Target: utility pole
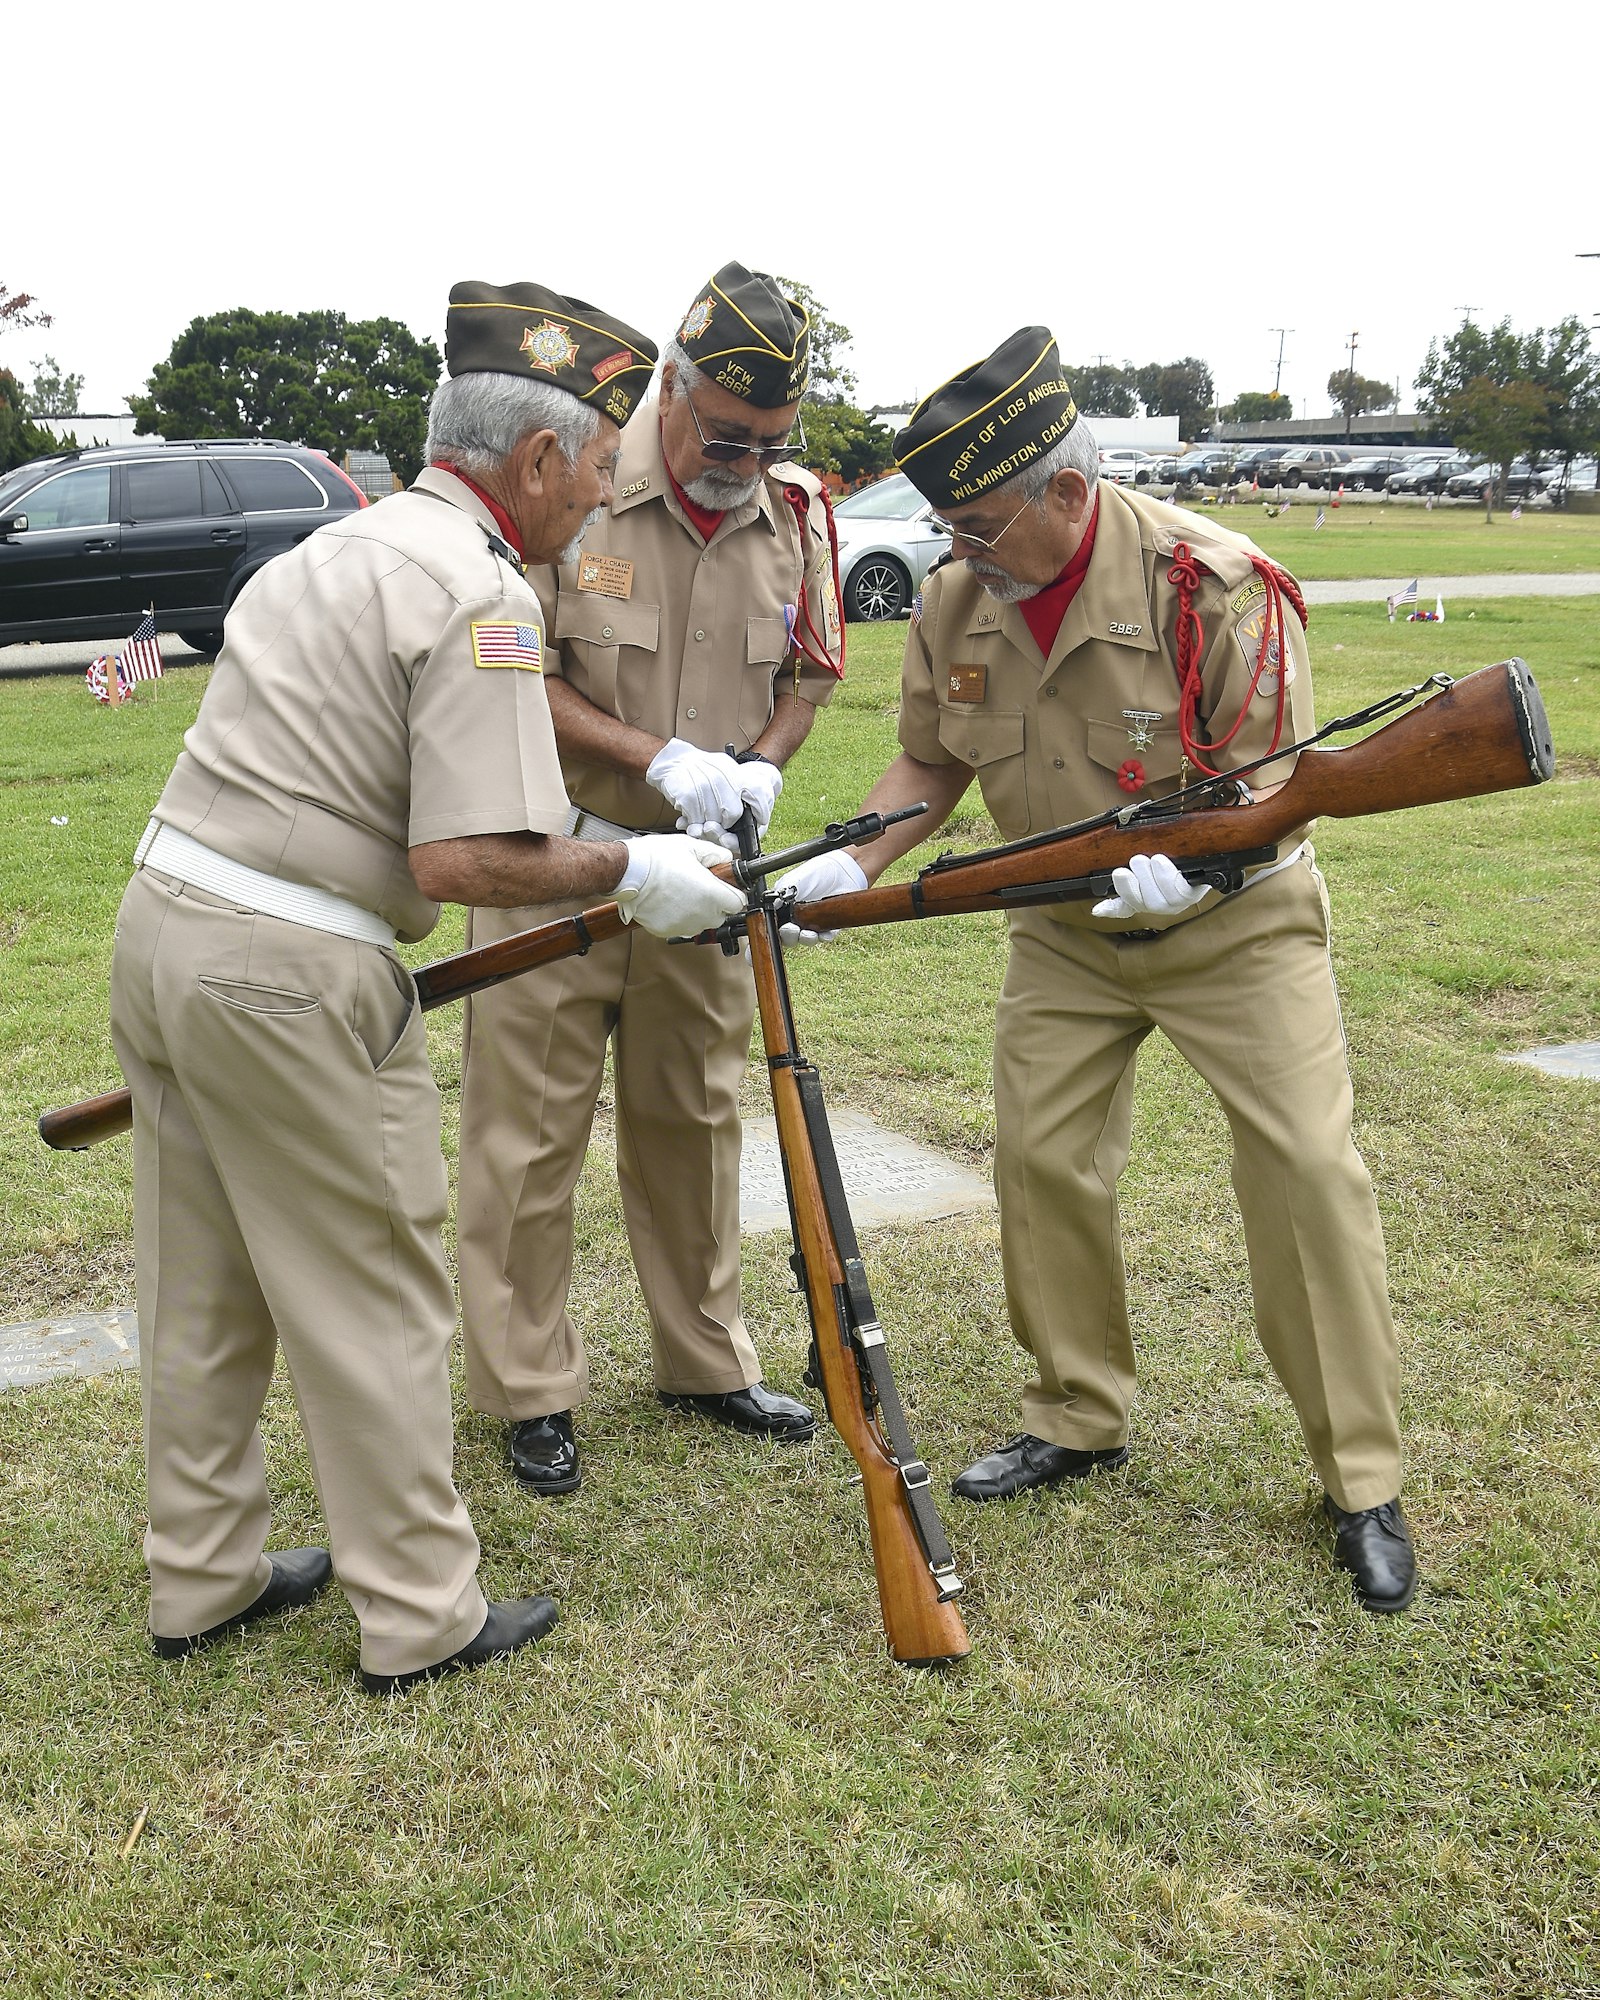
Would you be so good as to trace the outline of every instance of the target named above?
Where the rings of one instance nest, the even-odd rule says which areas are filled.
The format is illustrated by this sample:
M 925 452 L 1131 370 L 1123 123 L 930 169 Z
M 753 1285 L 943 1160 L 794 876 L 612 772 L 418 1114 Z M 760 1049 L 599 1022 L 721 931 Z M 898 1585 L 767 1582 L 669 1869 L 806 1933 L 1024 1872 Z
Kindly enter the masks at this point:
M 1353 330 L 1349 340 L 1349 360 L 1346 397 L 1346 419 L 1345 436 L 1346 442 L 1350 440 L 1353 413 L 1355 372 L 1354 361 L 1360 330 Z
M 1454 309 L 1461 313 L 1463 326 L 1469 322 L 1474 312 L 1478 309 L 1475 304 L 1457 305 Z
M 1287 333 L 1296 330 L 1291 328 L 1276 327 L 1268 330 L 1278 332 L 1280 337 L 1273 392 L 1274 400 L 1278 397 L 1281 384 L 1281 376 L 1284 354 L 1284 343 Z

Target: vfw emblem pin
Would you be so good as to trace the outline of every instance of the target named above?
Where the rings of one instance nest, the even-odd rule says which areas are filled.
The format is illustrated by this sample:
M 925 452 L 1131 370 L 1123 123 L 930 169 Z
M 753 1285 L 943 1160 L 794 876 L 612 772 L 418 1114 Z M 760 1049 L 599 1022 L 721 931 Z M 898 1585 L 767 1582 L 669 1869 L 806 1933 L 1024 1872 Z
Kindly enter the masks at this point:
M 527 355 L 531 366 L 556 374 L 561 368 L 574 365 L 578 355 L 578 345 L 571 340 L 568 326 L 547 320 L 537 328 L 525 328 L 519 351 Z

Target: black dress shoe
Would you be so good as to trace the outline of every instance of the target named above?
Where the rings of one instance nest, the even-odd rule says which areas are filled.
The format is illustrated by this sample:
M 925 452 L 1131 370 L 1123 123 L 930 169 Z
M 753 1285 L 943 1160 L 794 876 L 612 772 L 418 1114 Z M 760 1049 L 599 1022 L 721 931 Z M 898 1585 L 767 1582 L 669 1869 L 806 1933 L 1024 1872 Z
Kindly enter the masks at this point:
M 817 1425 L 813 1411 L 795 1399 L 768 1389 L 760 1382 L 748 1387 L 720 1394 L 688 1394 L 658 1391 L 659 1400 L 669 1408 L 686 1411 L 744 1433 L 782 1442 L 802 1442 L 813 1438 Z
M 952 1492 L 959 1497 L 975 1502 L 1012 1498 L 1021 1492 L 1083 1477 L 1099 1469 L 1114 1469 L 1128 1462 L 1129 1448 L 1126 1444 L 1103 1449 L 1085 1450 L 1063 1447 L 1026 1433 L 1014 1437 L 994 1452 L 978 1460 L 952 1482 Z
M 366 1691 L 376 1695 L 398 1693 L 419 1683 L 469 1669 L 506 1656 L 541 1639 L 557 1622 L 557 1607 L 551 1598 L 541 1596 L 488 1606 L 486 1621 L 475 1639 L 450 1656 L 430 1666 L 396 1674 L 382 1674 L 361 1670 L 360 1679 Z
M 1325 1493 L 1322 1507 L 1335 1529 L 1335 1561 L 1353 1576 L 1356 1598 L 1367 1611 L 1380 1614 L 1404 1611 L 1412 1601 L 1416 1586 L 1415 1552 L 1398 1497 L 1368 1510 L 1344 1511 Z
M 333 1570 L 329 1553 L 321 1548 L 305 1548 L 270 1554 L 272 1576 L 256 1600 L 234 1616 L 195 1635 L 172 1637 L 152 1634 L 153 1651 L 163 1659 L 178 1659 L 225 1637 L 252 1622 L 277 1611 L 298 1608 L 310 1603 L 332 1580 Z
M 580 1486 L 582 1471 L 570 1412 L 564 1411 L 513 1423 L 510 1436 L 510 1458 L 517 1477 L 543 1495 L 559 1495 L 572 1492 Z

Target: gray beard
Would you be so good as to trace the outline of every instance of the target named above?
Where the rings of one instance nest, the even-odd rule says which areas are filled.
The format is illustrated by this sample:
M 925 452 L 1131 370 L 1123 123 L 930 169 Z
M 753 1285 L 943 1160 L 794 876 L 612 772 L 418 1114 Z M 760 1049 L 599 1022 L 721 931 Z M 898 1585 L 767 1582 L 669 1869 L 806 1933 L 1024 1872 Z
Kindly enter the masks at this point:
M 708 511 L 728 512 L 754 500 L 761 484 L 760 472 L 745 480 L 725 471 L 712 468 L 684 486 L 683 490 L 696 505 Z
M 1024 583 L 993 566 L 968 559 L 968 565 L 986 593 L 1002 603 L 1013 603 L 1025 601 L 1037 595 L 1044 586 Z
M 607 510 L 603 506 L 590 511 L 572 539 L 563 550 L 558 560 L 559 564 L 570 564 L 577 560 L 584 537 L 590 528 L 603 518 Z

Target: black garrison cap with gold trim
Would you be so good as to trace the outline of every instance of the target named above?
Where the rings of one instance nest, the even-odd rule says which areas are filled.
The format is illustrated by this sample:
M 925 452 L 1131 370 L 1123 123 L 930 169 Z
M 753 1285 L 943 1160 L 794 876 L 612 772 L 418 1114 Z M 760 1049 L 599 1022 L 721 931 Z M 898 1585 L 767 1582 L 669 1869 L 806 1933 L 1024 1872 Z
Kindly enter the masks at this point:
M 1036 326 L 1017 330 L 987 358 L 952 377 L 920 402 L 893 444 L 899 467 L 934 507 L 957 507 L 982 497 L 1041 459 L 1065 437 L 1078 415 L 1069 384 L 1062 373 L 1057 344 L 1047 328 Z
M 649 384 L 659 350 L 646 336 L 585 302 L 529 282 L 500 287 L 467 280 L 451 288 L 446 326 L 446 367 L 450 376 L 487 371 L 549 382 L 592 405 L 619 424 L 624 424 Z
M 751 272 L 738 262 L 728 262 L 702 288 L 684 316 L 676 336 L 679 345 L 710 380 L 761 409 L 776 409 L 801 399 L 809 379 L 810 315 L 798 300 L 786 298 L 770 275 Z

